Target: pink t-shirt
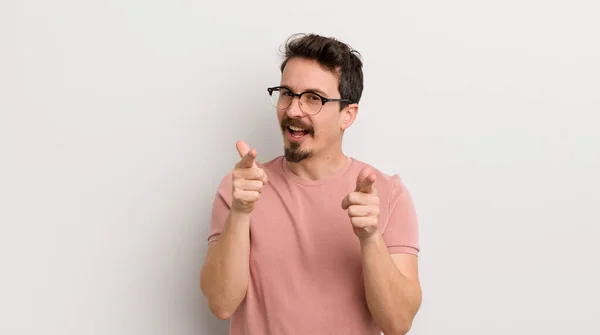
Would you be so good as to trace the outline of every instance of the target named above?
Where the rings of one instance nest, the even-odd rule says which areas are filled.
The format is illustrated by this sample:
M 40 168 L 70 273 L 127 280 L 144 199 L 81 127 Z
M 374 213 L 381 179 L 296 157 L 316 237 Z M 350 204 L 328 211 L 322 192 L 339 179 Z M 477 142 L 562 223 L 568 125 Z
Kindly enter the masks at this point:
M 347 164 L 335 175 L 324 180 L 314 181 L 302 179 L 289 170 L 283 157 L 280 156 L 264 164 L 258 164 L 266 173 L 269 179 L 251 217 L 250 228 L 250 279 L 245 299 L 232 316 L 230 323 L 230 335 L 335 334 L 353 335 L 380 334 L 380 330 L 375 323 L 366 304 L 359 239 L 354 233 L 346 210 L 341 207 L 342 199 L 355 189 L 358 174 L 366 164 L 356 159 L 349 159 Z M 380 200 L 379 226 L 390 253 L 406 253 L 417 254 L 419 250 L 417 218 L 411 197 L 398 176 L 387 176 L 374 168 L 377 178 L 374 185 Z M 209 238 L 209 243 L 218 240 L 230 208 L 232 200 L 232 177 L 230 172 L 222 181 L 213 204 Z

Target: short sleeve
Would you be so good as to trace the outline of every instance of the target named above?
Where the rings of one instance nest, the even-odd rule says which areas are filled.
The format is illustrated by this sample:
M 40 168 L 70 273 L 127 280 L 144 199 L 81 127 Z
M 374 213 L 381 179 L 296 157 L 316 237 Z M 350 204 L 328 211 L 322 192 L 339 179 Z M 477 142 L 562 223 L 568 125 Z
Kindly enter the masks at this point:
M 208 243 L 210 243 L 218 240 L 223 229 L 231 207 L 232 199 L 232 174 L 228 173 L 222 180 L 214 197 L 212 207 L 209 232 L 208 239 Z
M 420 252 L 418 221 L 416 211 L 411 195 L 402 182 L 398 175 L 394 175 L 392 179 L 393 184 L 390 196 L 388 222 L 383 233 L 383 237 L 390 253 L 408 253 L 416 255 Z

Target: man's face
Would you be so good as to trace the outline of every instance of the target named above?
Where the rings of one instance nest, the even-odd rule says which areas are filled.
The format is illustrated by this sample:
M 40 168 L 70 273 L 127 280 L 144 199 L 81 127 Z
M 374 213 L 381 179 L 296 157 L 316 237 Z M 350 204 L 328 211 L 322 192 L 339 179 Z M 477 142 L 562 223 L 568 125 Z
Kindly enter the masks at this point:
M 339 102 L 329 102 L 322 105 L 321 109 L 316 115 L 309 115 L 301 109 L 299 100 L 296 96 L 288 108 L 281 110 L 277 110 L 278 119 L 283 133 L 285 154 L 286 159 L 291 162 L 298 162 L 313 155 L 326 152 L 340 144 L 343 129 L 349 127 L 347 107 L 341 113 Z M 326 98 L 341 98 L 338 89 L 338 79 L 334 74 L 321 66 L 317 61 L 300 58 L 292 58 L 287 63 L 282 74 L 280 86 L 285 86 L 295 93 L 301 93 L 307 91 L 315 92 Z

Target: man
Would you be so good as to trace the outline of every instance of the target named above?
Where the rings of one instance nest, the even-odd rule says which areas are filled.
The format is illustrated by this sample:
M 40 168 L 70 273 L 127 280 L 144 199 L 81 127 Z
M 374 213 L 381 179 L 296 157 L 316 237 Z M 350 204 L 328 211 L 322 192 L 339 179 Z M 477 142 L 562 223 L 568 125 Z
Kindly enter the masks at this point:
M 214 200 L 206 261 L 201 272 L 200 285 L 211 311 L 220 319 L 230 319 L 230 334 L 258 334 L 262 335 L 305 334 L 406 334 L 421 304 L 421 291 L 418 276 L 417 255 L 419 251 L 417 221 L 411 197 L 398 176 L 389 176 L 356 159 L 348 157 L 342 151 L 343 132 L 354 123 L 363 87 L 362 63 L 357 52 L 335 39 L 314 35 L 299 35 L 287 41 L 280 85 L 268 89 L 282 130 L 285 154 L 263 164 L 256 162 L 257 152 L 241 140 L 236 145 L 241 159 L 222 181 Z

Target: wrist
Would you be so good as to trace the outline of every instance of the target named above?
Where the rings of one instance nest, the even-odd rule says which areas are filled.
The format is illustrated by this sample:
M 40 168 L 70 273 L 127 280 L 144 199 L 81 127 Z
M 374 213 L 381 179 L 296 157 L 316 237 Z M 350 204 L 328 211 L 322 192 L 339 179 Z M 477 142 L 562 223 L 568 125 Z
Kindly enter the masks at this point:
M 360 238 L 359 239 L 361 246 L 361 247 L 378 246 L 383 243 L 384 243 L 383 238 L 379 230 L 378 230 L 369 236 Z
M 250 211 L 240 210 L 235 208 L 231 208 L 230 211 L 230 216 L 233 218 L 238 219 L 245 219 L 250 218 L 252 212 Z

